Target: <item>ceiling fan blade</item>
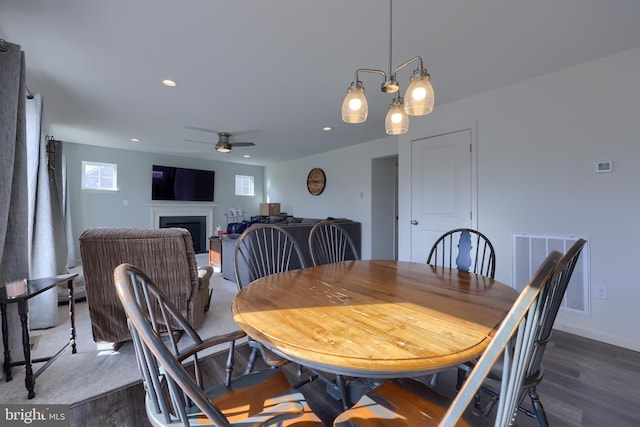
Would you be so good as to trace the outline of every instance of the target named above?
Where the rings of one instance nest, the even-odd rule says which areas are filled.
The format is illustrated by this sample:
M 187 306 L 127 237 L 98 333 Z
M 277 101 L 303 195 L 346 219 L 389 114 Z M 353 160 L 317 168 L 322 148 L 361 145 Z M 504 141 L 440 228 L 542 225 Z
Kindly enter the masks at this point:
M 218 131 L 210 129 L 192 126 L 185 126 L 185 129 L 194 130 L 204 132 L 217 134 L 218 132 Z
M 255 146 L 255 143 L 251 142 L 233 142 L 229 144 L 234 147 L 252 146 Z
M 183 141 L 189 142 L 193 142 L 203 144 L 209 145 L 213 145 L 216 143 L 214 142 L 209 142 L 194 140 L 186 139 Z
M 243 135 L 259 132 L 259 129 L 250 129 L 242 130 L 234 132 L 223 131 L 206 128 L 199 127 L 195 126 L 184 126 L 185 129 L 203 132 L 216 134 L 223 133 L 227 133 L 234 136 Z

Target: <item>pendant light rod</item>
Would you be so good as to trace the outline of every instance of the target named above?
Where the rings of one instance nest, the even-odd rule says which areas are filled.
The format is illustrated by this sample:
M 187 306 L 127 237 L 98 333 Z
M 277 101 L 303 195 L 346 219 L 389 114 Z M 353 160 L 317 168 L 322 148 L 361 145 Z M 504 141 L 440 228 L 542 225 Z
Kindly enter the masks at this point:
M 422 58 L 420 56 L 416 56 L 395 67 L 391 76 L 392 79 L 395 80 L 397 72 L 401 69 L 405 67 L 413 62 L 418 61 L 418 65 L 417 70 L 419 70 L 424 69 L 423 64 Z
M 389 0 L 389 69 L 389 74 L 392 75 L 392 59 L 393 61 L 392 55 L 393 41 L 392 37 L 393 31 L 393 12 L 392 1 L 394 0 Z M 395 76 L 395 72 L 394 71 L 393 76 Z M 392 79 L 395 80 L 395 78 Z
M 358 83 L 356 82 L 362 83 L 359 79 L 359 73 L 363 72 L 364 73 L 369 73 L 378 74 L 383 76 L 383 83 L 381 87 L 382 92 L 387 92 L 384 85 L 387 80 L 387 74 L 382 70 L 371 69 L 363 68 L 362 68 L 357 70 L 356 71 L 354 78 L 354 82 Z

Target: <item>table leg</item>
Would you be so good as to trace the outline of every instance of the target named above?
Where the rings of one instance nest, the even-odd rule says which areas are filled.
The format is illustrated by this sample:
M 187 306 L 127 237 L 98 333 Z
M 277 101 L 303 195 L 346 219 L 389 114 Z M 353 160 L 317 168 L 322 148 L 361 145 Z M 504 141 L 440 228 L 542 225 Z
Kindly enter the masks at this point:
M 70 333 L 70 342 L 72 349 L 72 354 L 77 353 L 76 340 L 75 315 L 75 307 L 74 294 L 73 277 L 67 281 L 68 291 L 68 296 L 70 323 L 71 330 Z
M 1 315 L 2 319 L 2 331 L 4 350 L 4 358 L 3 367 L 5 375 L 5 379 L 7 382 L 12 380 L 11 370 L 10 363 L 10 354 L 8 338 L 7 308 L 6 304 L 0 304 Z
M 35 397 L 34 386 L 35 388 L 35 376 L 34 378 L 31 362 L 31 357 L 30 340 L 28 326 L 28 303 L 26 300 L 18 301 L 18 307 L 22 328 L 22 338 L 24 358 L 25 368 L 25 385 L 28 391 L 28 399 L 31 399 Z

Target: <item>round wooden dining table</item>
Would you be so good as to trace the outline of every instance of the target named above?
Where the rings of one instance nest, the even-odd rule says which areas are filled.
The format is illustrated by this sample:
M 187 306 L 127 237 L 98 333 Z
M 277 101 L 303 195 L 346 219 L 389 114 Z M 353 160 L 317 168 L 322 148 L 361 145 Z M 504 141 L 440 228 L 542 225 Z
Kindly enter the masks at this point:
M 480 275 L 432 265 L 397 261 L 357 260 L 324 265 L 270 275 L 257 280 L 239 291 L 232 303 L 233 319 L 250 337 L 275 353 L 304 366 L 339 375 L 372 378 L 393 378 L 425 375 L 475 358 L 483 352 L 495 331 L 519 295 L 511 286 Z

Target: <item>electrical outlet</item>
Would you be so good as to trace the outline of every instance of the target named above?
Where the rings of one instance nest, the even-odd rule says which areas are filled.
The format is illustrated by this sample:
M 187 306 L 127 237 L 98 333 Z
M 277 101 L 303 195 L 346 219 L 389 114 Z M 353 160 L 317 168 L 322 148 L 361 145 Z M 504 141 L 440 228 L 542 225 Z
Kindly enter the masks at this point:
M 608 299 L 608 289 L 606 285 L 597 285 L 596 287 L 595 298 L 607 300 L 605 299 Z

